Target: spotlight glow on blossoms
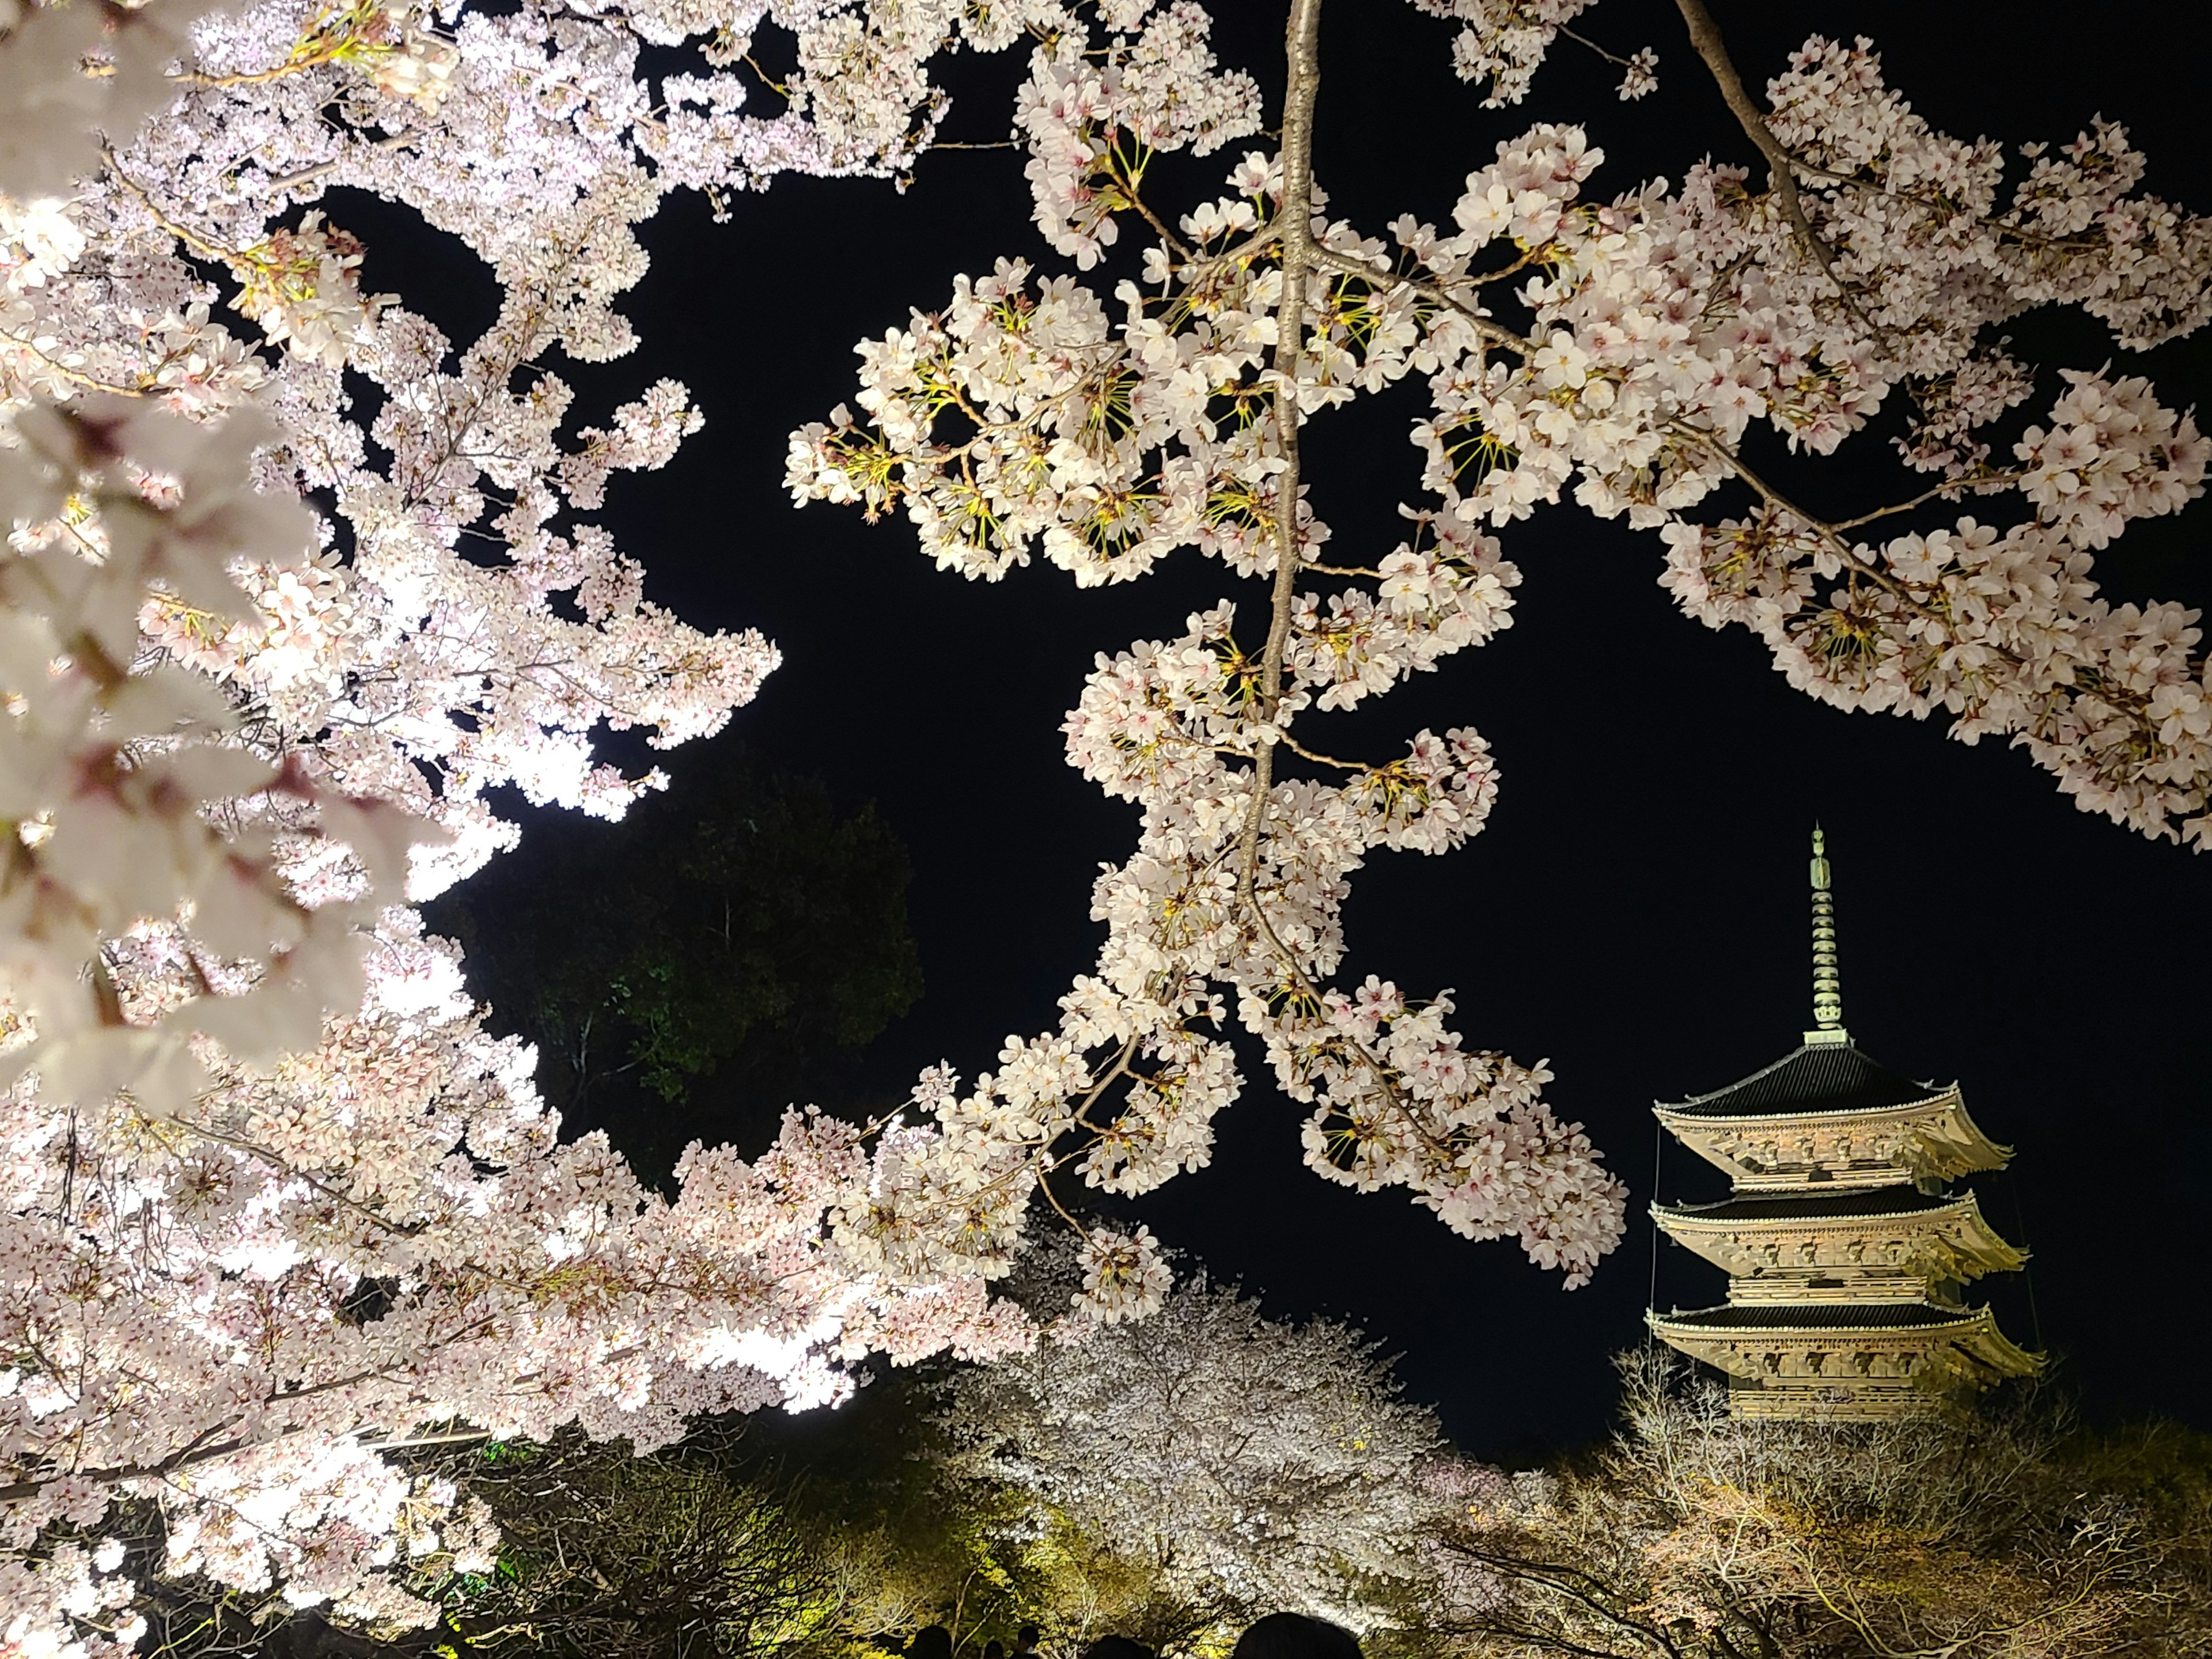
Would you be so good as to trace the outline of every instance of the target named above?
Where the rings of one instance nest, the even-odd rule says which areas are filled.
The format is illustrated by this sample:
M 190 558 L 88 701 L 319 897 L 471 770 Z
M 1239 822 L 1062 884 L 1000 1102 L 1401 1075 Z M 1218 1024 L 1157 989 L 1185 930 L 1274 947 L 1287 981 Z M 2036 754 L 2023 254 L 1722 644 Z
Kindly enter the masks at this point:
M 485 1516 L 386 1454 L 447 1434 L 675 1438 L 692 1415 L 834 1397 L 853 1358 L 1018 1352 L 1034 1333 L 988 1293 L 1062 1172 L 1133 1195 L 1211 1159 L 1213 1119 L 1243 1086 L 1225 1025 L 1237 1019 L 1304 1106 L 1308 1163 L 1353 1187 L 1401 1186 L 1467 1237 L 1508 1238 L 1577 1285 L 1621 1236 L 1624 1188 L 1539 1097 L 1549 1072 L 1462 1045 L 1450 997 L 1338 984 L 1349 878 L 1377 849 L 1443 853 L 1480 830 L 1498 789 L 1489 745 L 1470 726 L 1412 733 L 1395 757 L 1336 759 L 1316 728 L 1507 627 L 1521 574 L 1497 534 L 1563 496 L 1661 537 L 1667 586 L 1692 616 L 1758 632 L 1794 684 L 1838 706 L 1928 714 L 2025 746 L 2087 809 L 2201 846 L 2212 834 L 2212 708 L 2193 611 L 2100 597 L 2093 552 L 2201 493 L 2206 441 L 2141 380 L 2084 369 L 2002 455 L 1989 428 L 2038 390 L 1995 331 L 2032 306 L 2075 304 L 2140 349 L 2205 320 L 2212 228 L 2136 191 L 2144 162 L 2112 125 L 2020 156 L 1939 134 L 1886 87 L 1869 49 L 1812 40 L 1754 102 L 1698 0 L 1677 3 L 1768 177 L 1718 161 L 1607 200 L 1591 193 L 1605 158 L 1572 124 L 1534 125 L 1470 173 L 1449 227 L 1334 216 L 1311 169 L 1319 0 L 1293 0 L 1286 108 L 1271 129 L 1251 76 L 1218 64 L 1194 0 L 643 0 L 617 7 L 356 0 L 15 3 L 0 10 L 0 1652 L 118 1659 L 142 1634 L 103 1517 L 123 1499 L 162 1506 L 171 1570 L 378 1628 L 431 1620 L 388 1568 L 489 1562 Z M 616 359 L 636 343 L 617 304 L 647 270 L 636 229 L 678 188 L 729 200 L 784 172 L 906 177 L 948 106 L 931 60 L 1021 40 L 1031 56 L 1013 116 L 1044 240 L 1074 273 L 1006 260 L 863 346 L 857 405 L 793 435 L 793 494 L 905 512 L 939 565 L 987 579 L 1039 555 L 1087 586 L 1133 580 L 1184 545 L 1261 586 L 1098 661 L 1065 726 L 1070 763 L 1142 815 L 1137 846 L 1092 891 L 1108 941 L 1048 1033 L 1006 1040 L 994 1073 L 926 1073 L 905 1117 L 866 1128 L 795 1110 L 760 1158 L 693 1147 L 670 1203 L 594 1136 L 562 1145 L 520 1046 L 487 1036 L 453 951 L 407 910 L 514 843 L 488 790 L 615 817 L 660 780 L 599 759 L 601 726 L 670 747 L 717 730 L 779 662 L 763 637 L 693 630 L 645 599 L 642 565 L 597 521 L 612 473 L 664 466 L 702 419 L 681 383 L 587 416 L 552 363 Z M 1306 501 L 1302 424 L 1413 375 L 1428 391 L 1402 541 L 1341 554 Z M 489 270 L 501 306 L 472 341 L 362 283 L 374 257 L 343 222 L 342 188 L 410 210 Z M 1823 457 L 1903 396 L 1911 496 L 1823 520 L 1745 464 L 1753 424 Z M 1459 69 L 1512 104 L 1586 0 L 1418 0 L 1460 25 Z M 1150 1312 L 1167 1287 L 1152 1238 L 1085 1231 L 1080 1308 L 1105 1321 Z M 1160 177 L 1186 151 L 1227 184 L 1188 213 L 1156 208 Z M 751 50 L 770 31 L 795 65 L 766 112 Z M 1085 287 L 1129 230 L 1140 278 Z M 1650 89 L 1650 50 L 1618 58 L 1624 98 Z M 1948 524 L 1882 523 L 1941 501 Z

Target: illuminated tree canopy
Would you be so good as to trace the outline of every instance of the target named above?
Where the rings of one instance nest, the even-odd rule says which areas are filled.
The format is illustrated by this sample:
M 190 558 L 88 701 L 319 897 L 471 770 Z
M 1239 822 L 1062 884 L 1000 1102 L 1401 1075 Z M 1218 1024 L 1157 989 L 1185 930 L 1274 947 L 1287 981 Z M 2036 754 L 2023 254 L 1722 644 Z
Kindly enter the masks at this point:
M 1550 1071 L 1463 1040 L 1451 994 L 1343 973 L 1351 877 L 1379 852 L 1447 853 L 1482 829 L 1499 780 L 1477 729 L 1418 730 L 1382 757 L 1341 757 L 1339 720 L 1513 622 L 1512 527 L 1555 502 L 1650 532 L 1675 602 L 1708 627 L 1747 629 L 1808 696 L 2013 743 L 2088 811 L 2195 848 L 2212 838 L 2212 696 L 2193 611 L 2100 592 L 2096 555 L 2201 493 L 2206 441 L 2139 375 L 2017 357 L 2002 329 L 2033 307 L 2075 307 L 2136 351 L 2204 322 L 2212 228 L 2137 188 L 2145 162 L 2116 124 L 2018 146 L 1948 137 L 1887 84 L 1873 47 L 1814 38 L 1754 91 L 1700 0 L 1677 0 L 1695 54 L 1755 160 L 1698 161 L 1668 184 L 1559 118 L 1475 146 L 1447 226 L 1319 177 L 1320 0 L 1290 0 L 1281 106 L 1217 53 L 1195 0 L 532 0 L 478 11 L 457 0 L 11 0 L 0 12 L 0 793 L 10 834 L 0 897 L 0 1644 L 111 1659 L 144 1634 L 110 1515 L 150 1504 L 165 1525 L 163 1570 L 392 1630 L 430 1621 L 422 1571 L 484 1572 L 500 1547 L 485 1500 L 404 1455 L 455 1437 L 672 1444 L 697 1417 L 838 1400 L 866 1358 L 1054 1360 L 1038 1346 L 1158 1314 L 1171 1285 L 1161 1242 L 1070 1201 L 1077 1185 L 1127 1198 L 1206 1165 L 1253 1054 L 1303 1111 L 1305 1163 L 1359 1190 L 1398 1187 L 1466 1239 L 1508 1239 L 1572 1289 L 1621 1239 L 1626 1188 L 1542 1097 Z M 937 139 L 949 54 L 1025 53 L 1012 120 L 1048 261 L 982 248 L 950 294 L 898 295 L 864 317 L 853 399 L 790 435 L 791 495 L 902 518 L 938 567 L 983 580 L 1038 557 L 1091 588 L 1135 580 L 1181 548 L 1219 562 L 1218 600 L 1096 662 L 1063 726 L 1069 763 L 1142 822 L 1091 891 L 1105 943 L 1046 1031 L 1008 1037 L 989 1070 L 928 1069 L 900 1111 L 865 1123 L 795 1105 L 770 1146 L 690 1146 L 664 1196 L 594 1133 L 562 1139 L 525 1044 L 500 1036 L 417 909 L 516 843 L 499 793 L 611 818 L 669 781 L 657 766 L 612 764 L 609 737 L 665 751 L 721 730 L 781 661 L 761 633 L 694 629 L 647 598 L 645 566 L 604 522 L 610 478 L 665 467 L 704 418 L 677 380 L 591 410 L 562 376 L 632 351 L 641 227 L 679 191 L 733 218 L 777 175 L 903 177 Z M 1401 383 L 1425 390 L 1395 546 L 1342 546 L 1312 507 L 1307 428 L 1354 416 Z M 497 288 L 490 325 L 450 338 L 428 295 L 371 294 L 337 191 L 367 192 L 466 252 Z M 1544 53 L 1585 18 L 1577 0 L 1417 0 L 1461 73 L 1500 108 L 1534 97 Z M 1820 512 L 1796 485 L 1890 408 L 1910 411 L 1892 491 Z M 996 1296 L 1037 1215 L 1081 1237 L 1064 1310 Z M 719 1018 L 631 994 L 648 1055 L 674 1079 L 707 1065 Z M 1613 52 L 1626 101 L 1651 90 L 1656 57 Z

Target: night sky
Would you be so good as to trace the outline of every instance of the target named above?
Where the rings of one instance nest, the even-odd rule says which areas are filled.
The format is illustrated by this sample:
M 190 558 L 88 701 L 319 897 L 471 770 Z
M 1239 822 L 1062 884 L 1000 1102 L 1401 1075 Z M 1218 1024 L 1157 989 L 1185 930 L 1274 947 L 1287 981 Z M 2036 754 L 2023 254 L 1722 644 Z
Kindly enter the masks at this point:
M 1271 1314 L 1346 1316 L 1401 1356 L 1401 1376 L 1471 1453 L 1512 1458 L 1585 1440 L 1603 1428 L 1613 1394 L 1607 1355 L 1640 1340 L 1652 1262 L 1653 1101 L 1711 1090 L 1783 1054 L 1810 1020 L 1805 842 L 1820 820 L 1836 866 L 1846 1021 L 1863 1049 L 1914 1077 L 1961 1080 L 1976 1120 L 2019 1158 L 1983 1194 L 1992 1223 L 2033 1248 L 2032 1283 L 1995 1289 L 2008 1334 L 2052 1347 L 2094 1417 L 2165 1413 L 2212 1429 L 2203 1374 L 2212 1025 L 2203 1012 L 2212 863 L 2079 813 L 2021 754 L 1948 743 L 1937 726 L 1826 710 L 1788 690 L 1754 639 L 1689 622 L 1658 588 L 1659 542 L 1561 505 L 1504 533 L 1525 578 L 1511 630 L 1308 739 L 1387 757 L 1422 725 L 1474 724 L 1494 744 L 1504 784 L 1488 830 L 1444 860 L 1383 854 L 1354 878 L 1348 978 L 1379 972 L 1417 995 L 1455 987 L 1468 1042 L 1553 1063 L 1555 1107 L 1582 1121 L 1632 1188 L 1631 1235 L 1589 1288 L 1567 1295 L 1508 1243 L 1468 1244 L 1397 1192 L 1364 1196 L 1325 1184 L 1299 1166 L 1297 1109 L 1248 1060 L 1244 1097 L 1221 1118 L 1214 1165 L 1128 1207 L 1194 1262 L 1261 1295 Z M 667 471 L 617 481 L 609 521 L 649 570 L 648 594 L 698 624 L 763 628 L 787 660 L 724 738 L 668 757 L 672 768 L 710 766 L 735 743 L 878 807 L 909 848 L 926 994 L 866 1056 L 866 1089 L 893 1093 L 927 1063 L 989 1067 L 1005 1033 L 1043 1030 L 1102 933 L 1086 917 L 1095 866 L 1127 855 L 1137 818 L 1065 766 L 1057 728 L 1097 651 L 1178 632 L 1189 609 L 1261 591 L 1192 552 L 1134 586 L 1087 593 L 1043 566 L 987 586 L 934 572 L 902 520 L 866 527 L 853 509 L 791 507 L 781 487 L 785 433 L 853 393 L 853 342 L 942 302 L 952 276 L 1014 254 L 1059 269 L 1031 226 L 1018 152 L 928 155 L 906 195 L 879 181 L 782 180 L 720 227 L 686 200 L 647 230 L 655 268 L 629 303 L 647 345 L 603 369 L 560 366 L 590 409 L 671 373 L 690 383 L 708 423 Z M 1324 24 L 1317 171 L 1336 208 L 1376 232 L 1401 210 L 1445 223 L 1465 173 L 1536 119 L 1582 119 L 1609 156 L 1587 191 L 1607 197 L 1710 155 L 1749 156 L 1664 0 L 1607 0 L 1583 26 L 1615 52 L 1658 48 L 1662 91 L 1637 106 L 1614 100 L 1615 72 L 1563 41 L 1524 107 L 1490 112 L 1449 74 L 1449 29 L 1397 0 L 1332 0 Z M 1808 33 L 1869 34 L 1917 108 L 1949 133 L 2065 142 L 2099 112 L 2124 122 L 2151 159 L 2148 190 L 2212 210 L 2212 157 L 2202 138 L 2212 8 L 2108 9 L 2108 24 L 2038 31 L 2009 3 L 1717 3 L 1739 68 L 1756 89 Z M 1421 392 L 1405 388 L 1310 428 L 1309 473 L 1339 556 L 1387 552 L 1419 470 L 1404 435 Z M 2136 526 L 2099 563 L 2114 598 L 2208 599 L 2203 502 L 2179 519 Z M 2018 323 L 2023 354 L 2051 368 L 2118 362 L 2185 406 L 2212 378 L 2202 338 L 2129 361 L 2086 319 Z M 371 235 L 370 278 L 464 325 L 489 298 L 475 271 Z M 1876 434 L 1850 459 L 1791 473 L 1814 505 L 1859 510 L 1912 492 Z M 949 138 L 1000 138 L 1020 65 L 1012 56 L 957 65 Z M 1220 0 L 1223 57 L 1280 84 L 1278 6 Z M 1719 1273 L 1671 1244 L 1656 1263 L 1659 1305 L 1719 1301 Z M 1166 164 L 1158 177 L 1177 210 L 1214 191 L 1228 157 Z M 1672 1146 L 1660 1182 L 1668 1197 L 1718 1196 L 1719 1175 Z

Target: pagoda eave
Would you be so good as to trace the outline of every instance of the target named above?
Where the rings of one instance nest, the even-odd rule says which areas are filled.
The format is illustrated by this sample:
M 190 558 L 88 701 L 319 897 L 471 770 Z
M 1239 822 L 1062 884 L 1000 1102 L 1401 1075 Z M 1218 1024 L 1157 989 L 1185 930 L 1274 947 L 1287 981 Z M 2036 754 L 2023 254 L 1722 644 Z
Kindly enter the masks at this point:
M 1719 1115 L 1655 1107 L 1658 1120 L 1679 1141 L 1747 1190 L 1794 1188 L 1810 1182 L 1858 1189 L 1894 1182 L 1903 1176 L 1923 1181 L 1943 1181 L 2005 1167 L 2013 1153 L 1980 1132 L 1955 1087 L 1899 1105 Z
M 2045 1364 L 2044 1356 L 2021 1348 L 2002 1334 L 1987 1309 L 1956 1310 L 1923 1305 L 1928 1318 L 1912 1322 L 1873 1322 L 1866 1304 L 1789 1307 L 1789 1322 L 1746 1320 L 1752 1309 L 1733 1304 L 1684 1314 L 1646 1316 L 1649 1327 L 1660 1340 L 1740 1380 L 1771 1387 L 1893 1386 L 1906 1383 L 1939 1395 L 1984 1389 L 2007 1379 L 2035 1375 Z
M 2028 1258 L 1988 1225 L 1972 1192 L 1941 1204 L 1911 1206 L 1902 1200 L 1913 1189 L 1903 1188 L 1896 1208 L 1876 1207 L 1866 1200 L 1881 1188 L 1833 1194 L 1833 1214 L 1823 1214 L 1819 1196 L 1803 1200 L 1804 1214 L 1744 1214 L 1744 1208 L 1776 1208 L 1733 1201 L 1702 1207 L 1651 1205 L 1649 1209 L 1656 1224 L 1669 1237 L 1734 1276 L 1753 1276 L 1786 1270 L 1859 1273 L 1891 1271 L 1966 1282 L 1992 1273 L 2016 1271 Z

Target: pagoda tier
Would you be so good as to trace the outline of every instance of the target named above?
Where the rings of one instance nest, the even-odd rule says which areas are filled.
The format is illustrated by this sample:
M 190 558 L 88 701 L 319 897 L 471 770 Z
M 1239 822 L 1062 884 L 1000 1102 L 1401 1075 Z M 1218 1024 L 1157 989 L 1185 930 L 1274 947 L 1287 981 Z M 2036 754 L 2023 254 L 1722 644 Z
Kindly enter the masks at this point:
M 1711 1206 L 1652 1206 L 1653 1218 L 1668 1235 L 1730 1273 L 1729 1302 L 1737 1305 L 1778 1302 L 1885 1302 L 1935 1297 L 1955 1302 L 1960 1286 L 1988 1273 L 2016 1271 L 2027 1258 L 1985 1224 L 1974 1194 L 1925 1194 L 1911 1187 L 1893 1186 L 1741 1197 Z
M 1674 1137 L 1730 1176 L 1735 1194 L 1719 1204 L 1651 1206 L 1655 1222 L 1670 1236 L 1731 1275 L 1726 1305 L 1648 1318 L 1659 1339 L 1730 1376 L 1732 1408 L 1741 1416 L 1840 1421 L 1881 1419 L 1958 1406 L 2004 1378 L 2033 1374 L 2043 1361 L 2003 1338 L 1989 1311 L 1962 1304 L 1963 1286 L 1986 1273 L 2017 1270 L 2027 1258 L 1986 1224 L 1972 1192 L 1948 1193 L 1947 1180 L 2006 1165 L 2011 1152 L 1986 1138 L 1966 1114 L 1959 1088 L 1912 1081 L 1860 1052 L 1843 1028 L 1826 861 L 1814 832 L 1814 1027 L 1795 1052 L 1727 1088 L 1654 1109 Z
M 1860 1303 L 1856 1304 L 1735 1305 L 1651 1318 L 1652 1331 L 1669 1345 L 1729 1374 L 1732 1411 L 1736 1416 L 1837 1421 L 1871 1421 L 1918 1415 L 1964 1401 L 2008 1378 L 2033 1374 L 2041 1366 L 2041 1357 L 2021 1350 L 2000 1334 L 1988 1310 Z
M 1965 1175 L 2003 1168 L 2011 1152 L 1984 1136 L 1967 1114 L 1959 1087 L 1912 1082 L 1863 1054 L 1838 1030 L 1836 1042 L 1808 1042 L 1785 1058 L 1724 1089 L 1679 1103 L 1658 1103 L 1654 1109 L 1662 1124 L 1689 1149 L 1724 1171 L 1741 1189 L 1787 1188 L 1820 1184 L 1881 1186 L 1903 1179 L 1937 1185 Z

